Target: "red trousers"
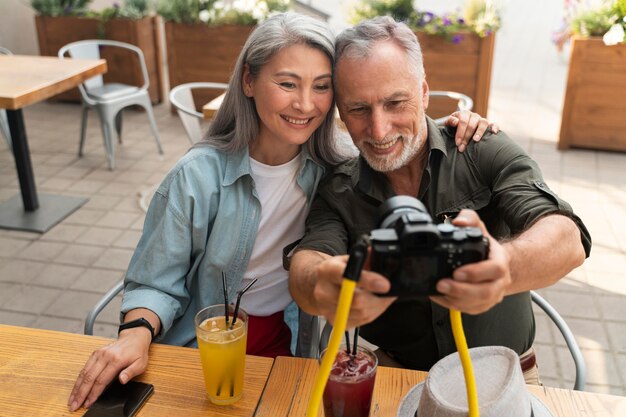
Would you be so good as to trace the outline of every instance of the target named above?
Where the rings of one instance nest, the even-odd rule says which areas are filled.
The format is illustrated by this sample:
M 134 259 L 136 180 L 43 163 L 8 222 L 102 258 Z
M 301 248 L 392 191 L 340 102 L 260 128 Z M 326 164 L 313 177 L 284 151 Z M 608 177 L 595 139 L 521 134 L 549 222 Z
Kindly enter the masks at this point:
M 291 332 L 284 320 L 284 312 L 282 311 L 265 317 L 248 315 L 248 328 L 247 345 L 246 354 L 275 358 L 277 356 L 292 356 L 290 349 L 291 341 Z

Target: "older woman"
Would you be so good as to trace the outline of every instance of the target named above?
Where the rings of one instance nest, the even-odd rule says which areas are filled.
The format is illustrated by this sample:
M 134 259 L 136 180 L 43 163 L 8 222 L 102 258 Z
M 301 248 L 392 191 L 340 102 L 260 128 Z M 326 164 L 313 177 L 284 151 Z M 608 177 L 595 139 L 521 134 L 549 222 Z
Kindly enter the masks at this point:
M 171 170 L 157 190 L 147 213 L 143 234 L 127 271 L 122 311 L 123 323 L 117 341 L 94 352 L 79 375 L 68 401 L 71 411 L 81 406 L 89 407 L 118 373 L 120 382 L 125 383 L 146 370 L 151 341 L 186 346 L 197 346 L 193 317 L 203 307 L 223 302 L 221 273 L 225 274 L 230 298 L 253 278 L 259 279 L 241 303 L 249 314 L 247 353 L 270 356 L 289 355 L 291 334 L 282 314 L 292 301 L 287 285 L 287 273 L 282 266 L 282 248 L 301 237 L 309 204 L 325 171 L 345 159 L 334 138 L 333 87 L 334 36 L 324 23 L 302 15 L 288 13 L 274 16 L 258 26 L 248 39 L 238 59 L 226 96 L 204 140 L 194 146 Z M 471 137 L 480 119 L 480 135 L 486 128 L 486 120 L 465 113 L 464 120 L 471 121 L 467 136 Z

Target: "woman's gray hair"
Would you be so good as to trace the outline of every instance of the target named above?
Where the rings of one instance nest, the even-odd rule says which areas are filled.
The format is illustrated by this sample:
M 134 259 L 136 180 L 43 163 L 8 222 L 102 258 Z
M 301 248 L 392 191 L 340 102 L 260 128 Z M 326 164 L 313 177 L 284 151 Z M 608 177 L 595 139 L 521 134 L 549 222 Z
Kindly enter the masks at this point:
M 375 18 L 363 21 L 351 28 L 346 29 L 337 37 L 335 65 L 343 58 L 352 59 L 357 59 L 366 58 L 370 55 L 373 48 L 376 43 L 382 41 L 392 41 L 404 49 L 411 63 L 411 69 L 420 80 L 424 78 L 424 73 L 423 58 L 420 45 L 415 34 L 406 24 L 399 22 L 388 16 L 381 16 Z
M 260 120 L 256 111 L 254 100 L 245 95 L 243 89 L 243 80 L 244 68 L 247 64 L 252 77 L 257 77 L 261 69 L 274 55 L 283 49 L 295 45 L 302 44 L 322 51 L 329 59 L 334 70 L 335 36 L 325 23 L 308 16 L 291 12 L 286 12 L 272 16 L 256 27 L 247 40 L 238 58 L 223 101 L 212 121 L 206 135 L 195 146 L 211 146 L 228 153 L 238 151 L 258 137 Z M 307 141 L 306 145 L 312 158 L 316 161 L 333 165 L 345 159 L 342 155 L 334 139 L 335 126 L 334 119 L 334 99 L 331 108 L 323 122 Z

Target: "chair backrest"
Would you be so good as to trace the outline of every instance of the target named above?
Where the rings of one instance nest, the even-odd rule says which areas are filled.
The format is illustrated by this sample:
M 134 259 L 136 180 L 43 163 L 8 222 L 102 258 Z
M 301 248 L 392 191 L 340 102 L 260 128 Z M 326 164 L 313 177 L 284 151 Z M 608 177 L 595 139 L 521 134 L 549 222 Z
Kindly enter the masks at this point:
M 179 85 L 175 87 L 170 91 L 169 98 L 170 102 L 176 109 L 189 139 L 192 144 L 200 140 L 203 134 L 200 123 L 203 119 L 203 114 L 196 111 L 192 91 L 198 89 L 226 90 L 229 85 L 224 83 L 204 82 L 194 82 Z
M 12 55 L 12 52 L 6 48 L 0 46 L 0 55 Z
M 319 355 L 318 349 L 319 341 L 319 322 L 317 316 L 311 316 L 298 309 L 299 317 L 299 328 L 296 345 L 296 356 L 311 358 L 317 358 Z M 96 318 L 117 295 L 123 290 L 124 284 L 124 280 L 119 280 L 105 295 L 101 297 L 87 314 L 85 319 L 84 330 L 84 335 L 93 335 L 93 330 Z
M 573 333 L 565 321 L 552 305 L 551 305 L 535 291 L 531 291 L 531 297 L 533 302 L 544 311 L 557 327 L 563 336 L 574 361 L 576 374 L 575 379 L 574 390 L 579 390 L 581 391 L 585 389 L 587 372 L 586 363 L 573 334 Z
M 473 100 L 468 96 L 464 94 L 456 92 L 450 91 L 441 91 L 433 90 L 429 92 L 429 97 L 443 97 L 458 101 L 457 110 L 472 110 L 473 106 Z M 449 116 L 445 116 L 434 120 L 439 125 L 443 125 Z
M 108 40 L 90 40 L 83 40 L 70 43 L 65 45 L 58 50 L 58 55 L 61 59 L 67 56 L 74 58 L 85 59 L 101 59 L 101 47 L 107 47 L 122 48 L 132 52 L 137 55 L 138 61 L 140 65 L 143 79 L 141 89 L 146 90 L 149 86 L 149 78 L 143 53 L 141 49 L 133 45 L 123 42 Z M 97 75 L 85 81 L 79 87 L 82 96 L 84 100 L 90 102 L 86 92 L 94 88 L 101 87 L 104 83 L 102 75 Z

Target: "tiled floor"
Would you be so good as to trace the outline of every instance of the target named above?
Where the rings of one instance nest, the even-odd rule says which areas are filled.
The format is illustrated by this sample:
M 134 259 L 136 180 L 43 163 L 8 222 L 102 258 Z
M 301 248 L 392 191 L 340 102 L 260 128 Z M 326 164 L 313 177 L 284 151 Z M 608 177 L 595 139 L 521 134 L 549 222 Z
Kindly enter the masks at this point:
M 143 214 L 138 204 L 139 194 L 158 182 L 189 145 L 179 121 L 164 104 L 155 107 L 165 152 L 161 157 L 150 134 L 145 114 L 131 111 L 124 114 L 124 142 L 116 151 L 117 169 L 111 173 L 106 166 L 98 122 L 91 114 L 85 157 L 77 158 L 80 106 L 57 103 L 44 103 L 29 107 L 24 111 L 38 190 L 42 192 L 90 197 L 88 203 L 47 233 L 41 234 L 0 230 L 0 323 L 82 333 L 82 321 L 87 311 L 104 292 L 122 277 L 142 228 Z M 574 331 L 588 365 L 588 391 L 626 395 L 626 209 L 626 187 L 623 180 L 626 154 L 584 150 L 556 151 L 567 68 L 566 59 L 557 53 L 549 42 L 550 32 L 557 23 L 561 5 L 557 2 L 527 2 L 507 2 L 502 28 L 497 37 L 489 115 L 538 161 L 551 188 L 569 201 L 588 226 L 594 239 L 593 255 L 580 267 L 554 286 L 540 291 L 562 314 Z M 543 313 L 537 313 L 537 347 L 543 381 L 548 385 L 569 387 L 573 385 L 573 365 L 561 336 Z M 19 192 L 12 156 L 4 144 L 0 142 L 0 202 Z M 100 335 L 115 336 L 118 300 L 104 312 L 94 331 Z M 530 17 L 529 10 L 543 10 Z

